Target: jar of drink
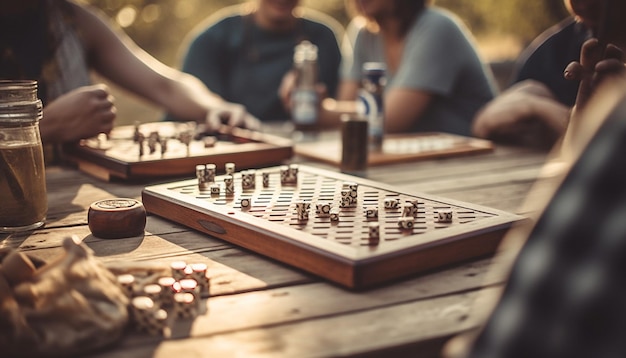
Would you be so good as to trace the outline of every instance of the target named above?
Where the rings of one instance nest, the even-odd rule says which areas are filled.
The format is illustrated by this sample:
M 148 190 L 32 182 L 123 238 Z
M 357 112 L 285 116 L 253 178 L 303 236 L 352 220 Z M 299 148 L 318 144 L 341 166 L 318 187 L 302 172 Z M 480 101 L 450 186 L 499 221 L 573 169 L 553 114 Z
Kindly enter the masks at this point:
M 37 82 L 33 80 L 0 80 L 0 204 L 0 232 L 10 232 L 31 230 L 43 226 L 47 210 L 47 197 L 42 143 L 39 130 L 39 122 L 42 117 L 43 104 L 37 97 Z

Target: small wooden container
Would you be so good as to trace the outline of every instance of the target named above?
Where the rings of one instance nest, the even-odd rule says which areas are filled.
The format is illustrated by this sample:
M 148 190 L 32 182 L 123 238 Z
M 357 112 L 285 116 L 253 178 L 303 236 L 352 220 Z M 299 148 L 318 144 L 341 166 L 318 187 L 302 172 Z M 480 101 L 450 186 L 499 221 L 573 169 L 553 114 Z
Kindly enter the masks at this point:
M 93 235 L 100 238 L 110 239 L 131 237 L 143 235 L 146 223 L 146 212 L 142 203 L 134 199 L 122 198 L 116 198 L 97 201 L 91 204 L 88 213 L 88 225 Z

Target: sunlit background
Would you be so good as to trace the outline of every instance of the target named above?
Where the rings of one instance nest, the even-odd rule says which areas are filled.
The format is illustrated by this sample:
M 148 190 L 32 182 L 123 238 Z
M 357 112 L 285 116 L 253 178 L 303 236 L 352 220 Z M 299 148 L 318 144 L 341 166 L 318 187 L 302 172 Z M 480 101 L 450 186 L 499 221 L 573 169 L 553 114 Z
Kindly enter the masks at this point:
M 492 62 L 505 62 L 514 60 L 522 49 L 541 32 L 568 15 L 562 0 L 435 0 L 435 5 L 451 10 L 461 18 L 476 37 L 483 59 Z M 181 45 L 185 37 L 196 25 L 219 9 L 244 2 L 235 0 L 84 0 L 104 11 L 109 16 L 136 42 L 145 50 L 166 64 L 178 67 L 182 51 Z M 117 104 L 119 112 L 118 124 L 159 120 L 161 115 L 159 111 L 127 96 L 118 96 Z M 344 0 L 302 0 L 301 5 L 321 11 L 331 16 L 344 26 L 349 22 L 349 15 L 345 12 Z

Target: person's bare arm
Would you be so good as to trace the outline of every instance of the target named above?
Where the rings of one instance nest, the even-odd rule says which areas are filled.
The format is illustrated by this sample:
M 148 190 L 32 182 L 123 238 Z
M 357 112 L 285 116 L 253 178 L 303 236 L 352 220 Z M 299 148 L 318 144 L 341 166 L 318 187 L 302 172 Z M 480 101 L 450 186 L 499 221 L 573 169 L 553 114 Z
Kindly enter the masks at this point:
M 392 88 L 387 93 L 384 101 L 385 133 L 399 133 L 411 131 L 415 123 L 420 118 L 434 98 L 433 94 L 424 91 L 401 88 Z
M 553 131 L 556 136 L 563 134 L 567 126 L 570 108 L 558 102 L 549 89 L 542 83 L 531 80 L 527 80 L 514 85 L 502 93 L 487 104 L 478 112 L 473 121 L 472 131 L 474 136 L 485 138 L 496 138 L 502 136 L 511 136 L 520 135 L 529 122 L 537 121 Z
M 178 118 L 197 121 L 203 123 L 209 111 L 215 120 L 222 112 L 231 116 L 231 124 L 238 125 L 250 119 L 243 106 L 227 102 L 209 91 L 200 80 L 190 75 L 174 69 L 163 64 L 147 53 L 138 46 L 126 35 L 121 31 L 117 30 L 101 15 L 94 9 L 89 9 L 76 5 L 78 27 L 83 31 L 87 46 L 89 59 L 100 74 L 125 89 L 149 101 L 162 107 Z

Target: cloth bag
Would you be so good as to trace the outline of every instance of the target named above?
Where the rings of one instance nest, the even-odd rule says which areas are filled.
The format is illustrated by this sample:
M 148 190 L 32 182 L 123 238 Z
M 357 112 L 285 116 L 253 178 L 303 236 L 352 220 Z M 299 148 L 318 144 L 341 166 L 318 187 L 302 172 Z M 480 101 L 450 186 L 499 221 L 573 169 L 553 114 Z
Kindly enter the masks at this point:
M 101 348 L 118 340 L 121 336 L 128 322 L 128 299 L 117 282 L 116 276 L 94 257 L 92 250 L 75 237 L 63 240 L 64 253 L 56 260 L 46 263 L 32 259 L 21 252 L 10 250 L 0 251 L 0 353 L 13 357 L 39 357 L 72 356 Z

